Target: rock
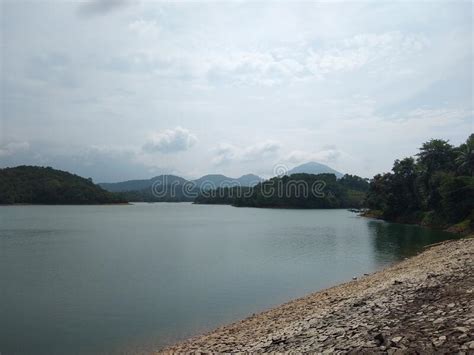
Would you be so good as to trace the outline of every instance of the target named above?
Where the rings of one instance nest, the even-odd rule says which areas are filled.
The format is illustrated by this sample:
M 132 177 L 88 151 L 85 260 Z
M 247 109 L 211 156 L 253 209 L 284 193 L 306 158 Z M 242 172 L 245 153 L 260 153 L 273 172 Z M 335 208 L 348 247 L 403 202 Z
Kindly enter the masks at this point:
M 397 346 L 400 341 L 401 341 L 403 337 L 401 336 L 397 336 L 391 339 L 391 345 L 393 346 Z
M 458 331 L 464 333 L 466 333 L 470 330 L 466 327 L 456 327 L 455 326 L 454 331 Z
M 439 324 L 444 322 L 444 318 L 438 318 L 432 322 L 434 323 L 432 324 Z
M 448 308 L 452 308 L 455 307 L 455 303 L 451 303 L 447 305 Z
M 474 350 L 474 341 L 472 341 L 468 343 L 465 345 L 469 348 L 467 349 Z
M 374 339 L 379 346 L 384 344 L 386 340 L 384 335 L 381 333 L 377 334 L 374 338 Z
M 446 336 L 442 336 L 436 339 L 433 339 L 432 342 L 435 347 L 439 347 L 444 344 L 446 340 Z

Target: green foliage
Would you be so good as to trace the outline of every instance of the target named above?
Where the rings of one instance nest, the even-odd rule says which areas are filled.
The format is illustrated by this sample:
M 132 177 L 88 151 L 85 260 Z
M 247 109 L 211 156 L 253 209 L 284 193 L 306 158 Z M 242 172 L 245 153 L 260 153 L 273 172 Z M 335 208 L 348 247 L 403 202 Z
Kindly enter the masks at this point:
M 290 176 L 275 177 L 260 183 L 253 187 L 243 187 L 223 188 L 201 193 L 195 201 L 196 203 L 213 204 L 231 204 L 236 206 L 284 208 L 339 208 L 362 207 L 369 184 L 366 180 L 356 176 L 347 175 L 338 180 L 334 174 L 294 174 Z
M 127 202 L 120 196 L 106 191 L 93 183 L 91 179 L 86 179 L 73 174 L 48 167 L 24 166 L 17 166 L 19 167 L 0 169 L 0 204 L 13 204 L 17 203 L 34 204 L 95 204 L 118 203 Z
M 457 153 L 458 154 L 455 161 L 457 165 L 459 175 L 467 175 L 474 176 L 474 134 L 471 134 L 467 140 L 465 144 L 463 144 L 458 148 Z
M 474 200 L 473 153 L 474 137 L 472 133 L 465 143 L 456 148 L 451 145 L 446 140 L 433 139 L 423 144 L 416 158 L 408 158 L 395 161 L 391 172 L 383 175 L 377 175 L 371 180 L 366 202 L 369 208 L 381 211 L 383 218 L 394 220 L 417 220 L 423 224 L 430 225 L 452 224 L 461 221 L 471 214 L 474 208 Z

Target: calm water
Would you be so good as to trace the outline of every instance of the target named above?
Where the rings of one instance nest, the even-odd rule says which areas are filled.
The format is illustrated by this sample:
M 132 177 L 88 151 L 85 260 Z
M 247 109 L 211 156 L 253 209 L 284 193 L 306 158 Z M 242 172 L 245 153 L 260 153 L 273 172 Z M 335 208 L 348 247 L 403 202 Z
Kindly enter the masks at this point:
M 349 280 L 354 276 L 369 272 L 416 253 L 425 245 L 453 237 L 449 234 L 410 226 L 393 224 L 362 218 L 344 210 L 292 210 L 236 208 L 220 206 L 163 203 L 122 206 L 32 206 L 0 207 L 0 353 L 42 353 L 46 354 L 135 352 L 159 348 L 169 343 L 215 327 L 325 287 Z

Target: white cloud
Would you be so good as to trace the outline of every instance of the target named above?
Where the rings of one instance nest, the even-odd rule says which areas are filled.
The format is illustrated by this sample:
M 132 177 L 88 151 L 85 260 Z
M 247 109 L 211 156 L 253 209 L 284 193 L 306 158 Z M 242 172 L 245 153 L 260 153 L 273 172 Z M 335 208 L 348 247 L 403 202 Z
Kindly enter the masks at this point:
M 197 141 L 197 137 L 188 130 L 178 126 L 174 129 L 170 129 L 154 133 L 151 137 L 149 141 L 143 146 L 144 150 L 150 152 L 172 153 L 189 150 Z
M 337 72 L 343 72 L 356 70 L 370 64 L 377 65 L 376 69 L 383 70 L 394 64 L 415 54 L 420 52 L 428 46 L 429 42 L 424 36 L 416 34 L 405 34 L 401 32 L 388 32 L 380 34 L 372 33 L 359 34 L 341 41 L 334 47 L 326 50 L 318 51 L 310 50 L 311 53 L 305 62 L 309 70 L 315 74 L 327 74 Z
M 125 142 L 135 149 L 141 165 L 202 174 L 217 171 L 234 176 L 249 172 L 270 172 L 273 164 L 284 159 L 326 161 L 337 157 L 325 144 L 336 144 L 340 155 L 332 166 L 339 170 L 369 176 L 389 167 L 394 159 L 414 153 L 422 142 L 432 137 L 446 138 L 459 145 L 472 130 L 472 26 L 471 5 L 466 2 L 431 2 L 407 6 L 402 2 L 379 3 L 343 2 L 212 2 L 137 1 L 141 6 L 129 6 L 134 0 L 87 1 L 82 3 L 29 2 L 25 8 L 20 2 L 8 1 L 4 5 L 3 37 L 7 51 L 3 52 L 1 143 L 7 143 L 20 138 L 33 144 L 36 140 L 56 144 L 57 150 L 69 156 L 77 155 L 75 146 L 89 147 L 95 145 L 120 146 Z M 160 117 L 159 127 L 186 127 L 199 137 L 199 144 L 176 158 L 149 152 L 184 151 L 196 141 L 192 138 L 173 144 L 176 135 L 161 132 L 149 141 L 143 140 L 156 124 L 155 117 Z M 24 161 L 35 162 L 33 149 L 16 155 L 3 145 L 1 163 L 17 164 Z M 282 143 L 280 149 L 252 144 L 270 138 Z M 78 7 L 85 13 L 97 17 L 85 19 L 77 16 Z M 115 174 L 117 179 L 128 176 L 126 167 Z M 211 149 L 220 141 L 229 142 L 216 150 Z M 263 160 L 251 159 L 266 154 Z
M 3 145 L 0 145 L 0 156 L 10 156 L 14 154 L 19 152 L 26 151 L 30 148 L 30 144 L 27 142 L 10 142 Z
M 243 162 L 256 161 L 270 158 L 275 156 L 275 155 L 279 150 L 281 146 L 279 142 L 272 140 L 268 140 L 245 147 L 240 147 L 225 143 L 220 144 L 215 151 L 215 156 L 212 161 L 216 165 L 220 165 L 232 162 Z
M 436 108 L 438 109 L 430 108 L 432 109 L 424 108 L 419 108 L 408 112 L 405 116 L 398 115 L 400 116 L 397 120 L 398 122 L 403 123 L 410 124 L 410 121 L 417 120 L 421 120 L 425 124 L 429 124 L 433 126 L 448 126 L 456 123 L 460 123 L 463 119 L 468 118 L 474 118 L 474 110 L 456 109 L 444 109 Z
M 292 151 L 283 158 L 283 161 L 294 164 L 299 164 L 313 161 L 323 163 L 328 163 L 328 164 L 337 162 L 340 157 L 347 154 L 339 150 L 333 146 L 328 146 L 321 150 L 316 152 L 297 150 Z
M 141 19 L 131 22 L 128 26 L 129 30 L 133 32 L 137 33 L 142 36 L 155 36 L 159 35 L 160 31 L 160 28 L 157 21 L 149 21 Z

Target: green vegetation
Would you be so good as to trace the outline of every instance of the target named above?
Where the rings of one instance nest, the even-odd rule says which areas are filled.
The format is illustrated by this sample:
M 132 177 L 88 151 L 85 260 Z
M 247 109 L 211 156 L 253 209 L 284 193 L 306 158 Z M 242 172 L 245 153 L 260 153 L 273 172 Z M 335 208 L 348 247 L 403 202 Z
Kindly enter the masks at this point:
M 0 169 L 0 204 L 18 204 L 22 203 L 29 204 L 98 204 L 123 203 L 127 201 L 121 196 L 104 190 L 99 186 L 94 184 L 91 179 L 86 179 L 73 174 L 48 167 L 24 166 Z
M 457 147 L 452 146 L 447 140 L 433 139 L 423 144 L 415 158 L 411 157 L 400 160 L 396 160 L 390 173 L 376 175 L 371 181 L 366 201 L 368 207 L 384 219 L 410 223 L 417 223 L 437 227 L 444 227 L 461 223 L 460 226 L 472 225 L 474 221 L 474 134 L 471 134 L 465 143 Z
M 195 202 L 205 204 L 230 204 L 235 206 L 248 207 L 297 208 L 348 208 L 353 207 L 358 208 L 362 206 L 369 185 L 367 180 L 356 176 L 346 175 L 338 180 L 334 174 L 293 174 L 289 176 L 275 177 L 260 183 L 253 187 L 237 187 L 221 188 L 211 191 L 203 192 L 196 198 Z

